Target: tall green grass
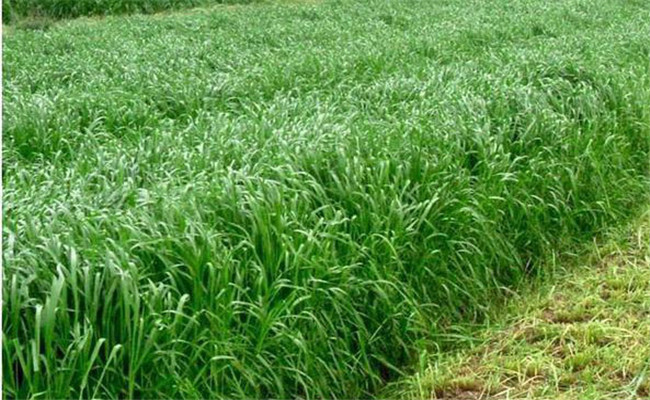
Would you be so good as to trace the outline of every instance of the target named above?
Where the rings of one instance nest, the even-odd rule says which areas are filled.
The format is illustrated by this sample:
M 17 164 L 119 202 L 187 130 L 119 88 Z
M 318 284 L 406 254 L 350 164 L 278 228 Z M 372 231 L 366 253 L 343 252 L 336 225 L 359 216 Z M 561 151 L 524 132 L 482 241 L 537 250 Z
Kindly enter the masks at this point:
M 488 304 L 528 276 L 543 273 L 538 266 L 556 251 L 565 251 L 631 214 L 646 191 L 650 146 L 650 12 L 645 4 L 626 1 L 406 1 L 330 1 L 319 5 L 269 6 L 156 18 L 141 16 L 108 19 L 100 23 L 66 22 L 45 32 L 17 31 L 5 35 L 3 142 L 3 388 L 11 398 L 350 398 L 365 397 L 412 365 L 424 348 L 434 352 L 455 321 L 480 320 Z

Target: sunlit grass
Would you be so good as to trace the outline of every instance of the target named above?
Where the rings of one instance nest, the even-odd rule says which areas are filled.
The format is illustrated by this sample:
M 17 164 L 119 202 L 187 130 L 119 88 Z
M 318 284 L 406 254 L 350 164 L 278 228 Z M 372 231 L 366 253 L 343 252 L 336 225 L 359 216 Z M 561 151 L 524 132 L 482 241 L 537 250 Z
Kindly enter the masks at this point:
M 646 189 L 649 147 L 649 11 L 644 5 L 623 1 L 405 1 L 371 1 L 328 1 L 317 5 L 274 5 L 161 17 L 109 17 L 99 23 L 61 21 L 45 31 L 18 30 L 4 36 L 3 213 L 3 386 L 9 397 L 82 398 L 364 397 L 417 361 L 424 349 L 434 352 L 451 323 L 480 320 L 489 304 L 527 276 L 544 272 L 537 267 L 554 252 L 567 250 L 633 213 Z

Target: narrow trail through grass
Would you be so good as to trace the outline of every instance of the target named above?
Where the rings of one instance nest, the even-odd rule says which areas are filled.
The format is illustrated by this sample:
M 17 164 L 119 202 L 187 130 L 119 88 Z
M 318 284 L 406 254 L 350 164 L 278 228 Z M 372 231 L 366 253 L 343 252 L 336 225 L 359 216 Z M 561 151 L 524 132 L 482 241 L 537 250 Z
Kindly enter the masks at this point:
M 407 394 L 398 397 L 466 400 L 475 399 L 650 399 L 650 209 L 624 234 L 618 232 L 606 244 L 594 247 L 593 256 L 554 278 L 554 283 L 515 298 L 502 318 L 476 335 L 476 345 L 464 351 L 444 353 L 434 356 L 426 369 L 401 383 Z

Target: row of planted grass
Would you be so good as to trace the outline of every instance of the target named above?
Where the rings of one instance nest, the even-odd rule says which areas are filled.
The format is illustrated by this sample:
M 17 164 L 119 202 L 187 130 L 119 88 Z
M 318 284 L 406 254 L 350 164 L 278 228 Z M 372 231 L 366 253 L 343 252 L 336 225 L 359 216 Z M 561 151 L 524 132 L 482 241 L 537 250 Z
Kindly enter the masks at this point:
M 479 319 L 490 302 L 537 268 L 556 249 L 566 249 L 630 214 L 644 191 L 649 159 L 648 9 L 625 1 L 567 2 L 552 4 L 534 0 L 440 3 L 411 0 L 403 2 L 334 2 L 313 6 L 273 6 L 151 19 L 143 16 L 107 20 L 100 24 L 67 23 L 46 32 L 17 31 L 5 37 L 4 191 L 3 384 L 9 396 L 138 398 L 365 397 L 414 362 L 423 349 L 434 349 L 453 321 Z

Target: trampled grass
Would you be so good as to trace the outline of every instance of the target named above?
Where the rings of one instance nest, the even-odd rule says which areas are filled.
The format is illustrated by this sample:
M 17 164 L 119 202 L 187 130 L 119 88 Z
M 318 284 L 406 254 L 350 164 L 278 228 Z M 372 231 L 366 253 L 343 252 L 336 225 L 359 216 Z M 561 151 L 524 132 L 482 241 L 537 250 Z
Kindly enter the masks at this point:
M 270 5 L 211 10 L 190 15 L 107 17 L 100 22 L 62 21 L 43 31 L 16 30 L 4 36 L 3 195 L 3 384 L 8 397 L 73 398 L 366 397 L 416 362 L 424 350 L 434 352 L 455 321 L 480 321 L 487 307 L 528 276 L 544 272 L 538 267 L 555 252 L 565 251 L 631 215 L 646 192 L 650 141 L 650 10 L 646 3 L 626 0 L 424 1 L 343 0 L 304 5 Z
M 650 398 L 650 320 L 647 316 L 650 310 L 650 210 L 623 235 L 617 231 L 609 242 L 595 247 L 589 257 L 583 257 L 579 265 L 560 272 L 553 283 L 549 282 L 511 301 L 506 313 L 496 317 L 492 326 L 473 335 L 478 343 L 468 349 L 435 355 L 425 369 L 391 387 L 387 397 L 409 399 L 553 399 L 629 400 Z

